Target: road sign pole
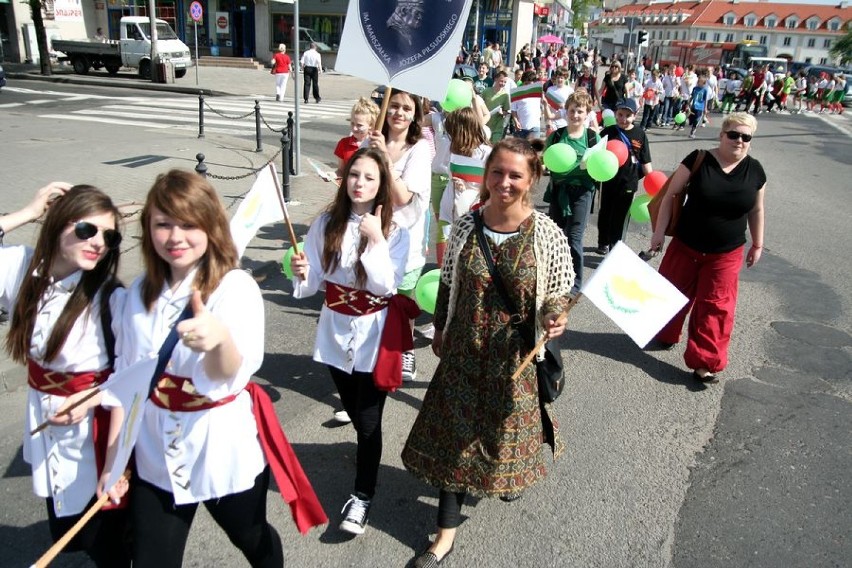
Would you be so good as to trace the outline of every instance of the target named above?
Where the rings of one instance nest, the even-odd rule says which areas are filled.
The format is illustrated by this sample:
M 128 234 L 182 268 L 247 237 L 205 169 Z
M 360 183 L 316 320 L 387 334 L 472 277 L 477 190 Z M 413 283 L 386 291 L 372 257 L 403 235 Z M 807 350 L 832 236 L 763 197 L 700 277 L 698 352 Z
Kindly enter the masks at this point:
M 198 45 L 197 22 L 194 22 L 194 30 L 195 52 L 195 67 L 196 85 L 199 86 L 199 73 L 198 68 L 199 68 Z

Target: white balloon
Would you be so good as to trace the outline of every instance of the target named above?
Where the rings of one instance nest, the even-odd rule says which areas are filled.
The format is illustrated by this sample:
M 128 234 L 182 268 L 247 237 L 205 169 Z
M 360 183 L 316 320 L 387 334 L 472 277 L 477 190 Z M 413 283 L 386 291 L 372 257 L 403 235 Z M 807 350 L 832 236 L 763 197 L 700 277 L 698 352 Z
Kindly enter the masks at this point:
M 615 115 L 614 111 L 610 109 L 606 109 L 602 111 L 602 118 L 610 117 L 614 117 Z

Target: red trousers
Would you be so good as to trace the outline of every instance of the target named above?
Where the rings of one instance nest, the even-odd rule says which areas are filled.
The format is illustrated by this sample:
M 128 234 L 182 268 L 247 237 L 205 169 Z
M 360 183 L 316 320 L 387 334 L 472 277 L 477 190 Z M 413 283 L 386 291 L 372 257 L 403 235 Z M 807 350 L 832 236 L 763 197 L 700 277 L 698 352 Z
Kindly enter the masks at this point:
M 686 315 L 692 310 L 688 326 L 687 345 L 684 355 L 686 367 L 693 369 L 704 368 L 715 373 L 723 370 L 728 363 L 727 352 L 734 323 L 738 286 L 738 278 L 743 262 L 743 246 L 728 252 L 709 254 L 701 253 L 685 245 L 678 238 L 672 238 L 658 271 L 677 287 L 689 300 L 682 310 L 658 333 L 657 340 L 667 343 L 678 343 Z

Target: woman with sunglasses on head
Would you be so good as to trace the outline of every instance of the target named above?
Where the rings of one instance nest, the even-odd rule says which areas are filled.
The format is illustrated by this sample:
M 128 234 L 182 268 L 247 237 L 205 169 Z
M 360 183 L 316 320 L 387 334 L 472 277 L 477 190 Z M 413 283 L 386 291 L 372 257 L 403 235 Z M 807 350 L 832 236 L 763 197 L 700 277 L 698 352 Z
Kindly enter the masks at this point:
M 320 313 L 313 359 L 326 364 L 357 434 L 356 472 L 353 490 L 343 509 L 340 530 L 357 535 L 364 533 L 376 487 L 382 452 L 382 416 L 388 390 L 392 390 L 402 382 L 401 350 L 389 347 L 388 338 L 400 345 L 402 335 L 409 332 L 405 307 L 412 308 L 413 301 L 395 294 L 403 278 L 409 247 L 408 232 L 392 221 L 391 174 L 383 153 L 371 148 L 362 148 L 355 153 L 344 168 L 343 180 L 331 205 L 311 226 L 302 253 L 291 258 L 295 298 L 306 298 L 325 288 L 325 302 Z
M 31 464 L 35 494 L 46 499 L 48 525 L 55 542 L 75 524 L 94 501 L 98 477 L 103 466 L 110 415 L 97 405 L 99 396 L 67 414 L 56 416 L 69 403 L 86 395 L 110 375 L 114 350 L 111 315 L 120 309 L 124 291 L 116 291 L 121 234 L 118 229 L 120 214 L 108 196 L 94 187 L 55 182 L 40 189 L 30 203 L 19 211 L 0 217 L 0 243 L 5 233 L 45 216 L 35 247 L 11 246 L 0 247 L 0 304 L 9 311 L 11 320 L 4 348 L 13 360 L 28 367 L 27 407 L 23 445 L 24 459 Z M 84 550 L 98 567 L 119 567 L 131 565 L 124 546 L 125 510 L 117 509 L 98 512 L 64 550 L 70 551 Z M 29 434 L 47 419 L 50 426 L 34 435 Z
M 733 327 L 739 275 L 746 243 L 746 227 L 752 239 L 745 257 L 747 267 L 751 267 L 760 260 L 764 244 L 764 206 L 766 175 L 762 165 L 748 154 L 757 125 L 756 118 L 746 113 L 732 113 L 722 123 L 719 146 L 706 152 L 697 171 L 689 178 L 700 151 L 694 151 L 684 159 L 672 176 L 669 187 L 672 198 L 663 199 L 651 243 L 651 250 L 661 250 L 665 240 L 665 231 L 672 213 L 672 202 L 689 182 L 688 195 L 671 241 L 658 270 L 686 295 L 690 302 L 656 335 L 659 346 L 668 349 L 679 341 L 684 320 L 691 309 L 684 357 L 686 365 L 693 370 L 693 379 L 705 383 L 717 382 L 716 374 L 726 367 L 728 359 L 727 353 Z
M 279 567 L 284 564 L 281 540 L 266 518 L 266 502 L 272 461 L 283 498 L 287 493 L 279 478 L 280 466 L 299 484 L 301 470 L 287 469 L 293 462 L 275 460 L 275 452 L 287 451 L 287 440 L 269 440 L 266 433 L 279 427 L 269 412 L 268 396 L 250 378 L 261 367 L 264 351 L 264 305 L 257 283 L 241 269 L 224 207 L 210 182 L 193 172 L 173 170 L 158 176 L 150 190 L 141 214 L 142 256 L 146 272 L 131 285 L 121 317 L 119 370 L 158 352 L 175 328 L 177 342 L 169 355 L 164 355 L 168 363 L 145 404 L 135 448 L 135 474 L 130 495 L 134 568 L 177 568 L 182 565 L 185 546 L 197 507 L 201 502 L 252 567 Z M 296 506 L 312 507 L 313 491 L 306 491 L 289 504 L 296 518 Z

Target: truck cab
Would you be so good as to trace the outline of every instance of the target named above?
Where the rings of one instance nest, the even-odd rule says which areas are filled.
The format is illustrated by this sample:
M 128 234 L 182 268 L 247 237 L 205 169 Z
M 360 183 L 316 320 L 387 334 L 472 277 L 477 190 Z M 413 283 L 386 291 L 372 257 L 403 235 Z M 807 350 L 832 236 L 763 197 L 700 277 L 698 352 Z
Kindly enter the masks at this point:
M 151 53 L 150 22 L 149 18 L 138 16 L 125 16 L 120 19 L 121 28 L 120 37 L 122 64 L 127 67 L 139 68 L 139 74 L 143 76 L 150 76 L 151 66 L 150 57 Z M 158 38 L 157 45 L 157 51 L 161 61 L 169 61 L 174 65 L 176 78 L 183 77 L 193 64 L 188 46 L 181 41 L 166 21 L 156 19 L 156 29 Z

